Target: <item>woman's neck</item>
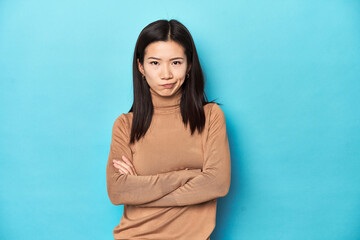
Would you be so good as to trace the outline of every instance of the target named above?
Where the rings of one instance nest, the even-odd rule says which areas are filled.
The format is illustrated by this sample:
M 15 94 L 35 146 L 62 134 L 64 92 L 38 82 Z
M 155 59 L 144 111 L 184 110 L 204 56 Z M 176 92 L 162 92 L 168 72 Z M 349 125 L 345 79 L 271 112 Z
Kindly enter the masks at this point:
M 182 95 L 182 89 L 180 88 L 173 94 L 169 96 L 162 96 L 160 95 L 151 88 L 149 88 L 151 95 L 152 101 L 154 108 L 154 112 L 163 113 L 168 112 L 172 112 L 177 110 L 180 109 L 180 103 Z

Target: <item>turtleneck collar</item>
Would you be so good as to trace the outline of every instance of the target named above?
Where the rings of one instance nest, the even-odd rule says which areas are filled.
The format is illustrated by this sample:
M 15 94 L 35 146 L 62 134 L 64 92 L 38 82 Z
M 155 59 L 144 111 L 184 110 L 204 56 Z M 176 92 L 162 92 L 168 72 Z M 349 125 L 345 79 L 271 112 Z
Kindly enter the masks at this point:
M 157 93 L 151 88 L 149 88 L 151 94 L 153 106 L 154 106 L 154 112 L 161 113 L 173 112 L 179 109 L 180 107 L 180 103 L 182 95 L 182 90 L 180 87 L 173 95 L 169 96 L 162 96 Z

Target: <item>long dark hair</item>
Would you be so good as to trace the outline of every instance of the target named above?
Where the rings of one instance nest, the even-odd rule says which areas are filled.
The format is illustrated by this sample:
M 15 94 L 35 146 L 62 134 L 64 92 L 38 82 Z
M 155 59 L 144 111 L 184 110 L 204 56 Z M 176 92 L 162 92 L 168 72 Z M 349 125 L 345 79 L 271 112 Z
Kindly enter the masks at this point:
M 188 65 L 191 64 L 191 68 L 189 72 L 189 77 L 187 77 L 181 87 L 182 95 L 180 105 L 182 118 L 184 125 L 190 124 L 191 134 L 197 129 L 200 134 L 203 131 L 205 123 L 205 116 L 203 106 L 214 101 L 208 102 L 204 89 L 205 82 L 203 73 L 192 36 L 185 26 L 175 19 L 167 20 L 162 19 L 148 24 L 140 33 L 136 43 L 133 59 L 133 104 L 129 112 L 133 112 L 133 116 L 130 141 L 132 143 L 144 136 L 150 126 L 153 113 L 153 106 L 149 86 L 146 81 L 142 79 L 142 75 L 138 68 L 137 58 L 143 66 L 144 60 L 144 50 L 150 43 L 158 41 L 167 41 L 172 40 L 178 43 L 184 47 Z

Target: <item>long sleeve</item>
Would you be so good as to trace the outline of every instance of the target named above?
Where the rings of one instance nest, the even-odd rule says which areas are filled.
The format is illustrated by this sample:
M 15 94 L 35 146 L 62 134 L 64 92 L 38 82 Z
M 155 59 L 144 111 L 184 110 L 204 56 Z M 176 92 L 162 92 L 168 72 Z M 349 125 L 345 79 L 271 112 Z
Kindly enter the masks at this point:
M 214 103 L 210 115 L 208 134 L 204 149 L 204 158 L 203 171 L 198 175 L 187 182 L 182 186 L 162 197 L 149 203 L 138 205 L 138 207 L 157 207 L 180 206 L 196 204 L 204 202 L 224 196 L 228 193 L 230 187 L 231 175 L 231 163 L 228 139 L 226 129 L 226 125 L 224 113 L 218 105 Z
M 172 171 L 158 174 L 145 176 L 122 174 L 113 166 L 112 159 L 121 159 L 122 154 L 132 161 L 132 153 L 129 144 L 130 131 L 129 122 L 125 115 L 126 114 L 121 114 L 115 121 L 113 125 L 109 156 L 106 168 L 106 172 L 107 190 L 110 201 L 115 205 L 130 204 L 128 205 L 144 204 L 160 198 L 183 185 L 189 180 L 201 173 L 201 169 L 196 169 Z

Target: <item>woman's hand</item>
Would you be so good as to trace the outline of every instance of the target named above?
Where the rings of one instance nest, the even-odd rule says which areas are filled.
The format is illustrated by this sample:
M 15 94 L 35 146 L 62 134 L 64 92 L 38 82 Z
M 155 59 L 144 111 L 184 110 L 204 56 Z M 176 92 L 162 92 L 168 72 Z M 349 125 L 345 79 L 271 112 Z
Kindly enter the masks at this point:
M 134 167 L 133 166 L 130 160 L 129 160 L 124 156 L 122 156 L 122 159 L 123 161 L 115 159 L 113 159 L 113 164 L 116 169 L 118 169 L 120 173 L 124 174 L 137 175 L 137 174 Z

